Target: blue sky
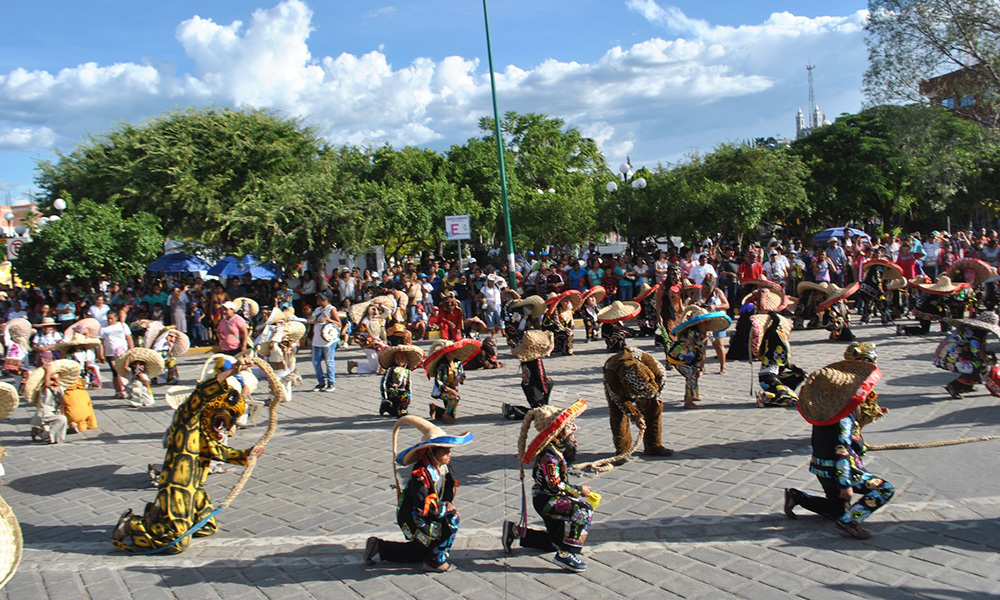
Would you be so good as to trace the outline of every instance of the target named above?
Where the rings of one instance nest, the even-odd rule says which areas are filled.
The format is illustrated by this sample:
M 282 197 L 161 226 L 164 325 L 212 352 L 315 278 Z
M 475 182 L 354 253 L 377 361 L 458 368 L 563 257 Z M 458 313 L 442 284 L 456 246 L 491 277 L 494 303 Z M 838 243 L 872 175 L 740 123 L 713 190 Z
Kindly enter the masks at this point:
M 481 2 L 433 0 L 366 2 L 287 0 L 234 0 L 150 2 L 48 0 L 0 4 L 0 21 L 8 25 L 0 42 L 0 202 L 22 199 L 31 191 L 35 161 L 69 151 L 88 135 L 99 136 L 122 121 L 136 123 L 171 109 L 190 106 L 251 106 L 277 110 L 315 126 L 332 143 L 415 145 L 444 150 L 477 134 L 477 120 L 491 111 Z M 815 63 L 817 102 L 830 118 L 861 109 L 860 85 L 866 58 L 862 31 L 867 2 L 852 0 L 837 2 L 762 0 L 699 2 L 686 0 L 495 0 L 489 5 L 501 111 L 540 112 L 558 116 L 596 140 L 612 165 L 631 155 L 633 166 L 677 162 L 693 151 L 709 151 L 719 143 L 760 136 L 794 136 L 794 112 L 807 106 L 806 62 Z

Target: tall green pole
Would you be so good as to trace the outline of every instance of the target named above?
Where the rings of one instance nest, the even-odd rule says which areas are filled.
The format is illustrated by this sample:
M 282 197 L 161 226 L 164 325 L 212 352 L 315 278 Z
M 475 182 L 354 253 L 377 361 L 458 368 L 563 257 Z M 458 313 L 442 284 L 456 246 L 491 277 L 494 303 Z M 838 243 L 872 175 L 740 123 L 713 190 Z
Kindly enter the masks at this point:
M 515 289 L 517 284 L 515 275 L 516 267 L 512 234 L 505 168 L 503 145 L 501 134 L 500 116 L 498 109 L 491 43 L 487 1 L 483 0 L 484 14 L 490 76 L 496 140 L 499 165 L 500 178 L 508 252 L 509 282 L 511 289 Z

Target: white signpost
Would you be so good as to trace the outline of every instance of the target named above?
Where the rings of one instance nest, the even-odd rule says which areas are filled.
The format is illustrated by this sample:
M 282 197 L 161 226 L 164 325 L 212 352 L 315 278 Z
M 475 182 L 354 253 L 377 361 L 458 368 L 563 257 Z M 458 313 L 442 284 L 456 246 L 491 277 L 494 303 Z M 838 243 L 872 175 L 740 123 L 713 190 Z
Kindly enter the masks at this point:
M 7 240 L 7 260 L 12 260 L 18 257 L 21 245 L 24 243 L 24 240 L 20 238 L 11 238 Z
M 463 268 L 462 261 L 461 240 L 466 240 L 471 239 L 471 227 L 469 215 L 451 215 L 445 217 L 446 240 L 455 240 L 458 244 L 459 270 Z

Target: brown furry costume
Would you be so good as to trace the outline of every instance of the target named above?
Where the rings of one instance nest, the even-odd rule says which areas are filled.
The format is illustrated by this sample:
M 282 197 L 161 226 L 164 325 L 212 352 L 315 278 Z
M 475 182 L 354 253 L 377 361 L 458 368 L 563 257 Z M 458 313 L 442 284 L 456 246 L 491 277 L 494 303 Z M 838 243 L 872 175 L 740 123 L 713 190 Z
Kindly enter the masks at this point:
M 642 350 L 628 347 L 608 359 L 603 368 L 605 390 L 609 406 L 610 422 L 616 452 L 620 454 L 628 452 L 633 444 L 628 421 L 638 424 L 644 418 L 646 427 L 643 433 L 644 454 L 668 456 L 673 452 L 664 447 L 661 440 L 662 428 L 661 422 L 662 404 L 660 397 L 666 373 L 664 367 L 652 356 Z

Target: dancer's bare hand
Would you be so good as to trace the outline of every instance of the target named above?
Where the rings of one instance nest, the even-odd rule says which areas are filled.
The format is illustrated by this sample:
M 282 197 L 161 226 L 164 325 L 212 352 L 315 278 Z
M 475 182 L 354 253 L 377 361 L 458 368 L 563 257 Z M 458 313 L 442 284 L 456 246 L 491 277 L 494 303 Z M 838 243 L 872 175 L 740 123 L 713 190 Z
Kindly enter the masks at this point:
M 853 490 L 851 487 L 841 489 L 840 494 L 839 493 L 840 498 L 848 501 L 852 498 Z
M 637 424 L 638 428 L 642 430 L 646 429 L 646 423 L 644 418 L 640 418 Z
M 583 496 L 589 496 L 591 492 L 591 488 L 588 486 L 582 486 L 581 488 L 581 492 Z

